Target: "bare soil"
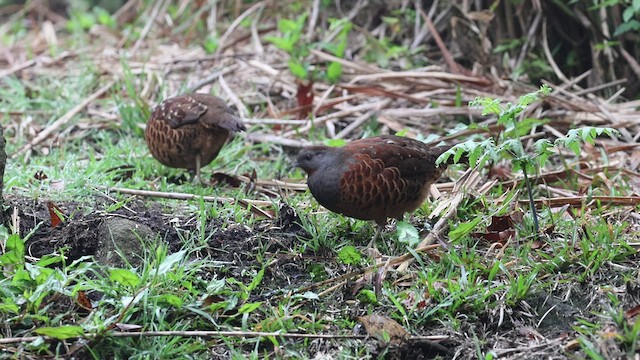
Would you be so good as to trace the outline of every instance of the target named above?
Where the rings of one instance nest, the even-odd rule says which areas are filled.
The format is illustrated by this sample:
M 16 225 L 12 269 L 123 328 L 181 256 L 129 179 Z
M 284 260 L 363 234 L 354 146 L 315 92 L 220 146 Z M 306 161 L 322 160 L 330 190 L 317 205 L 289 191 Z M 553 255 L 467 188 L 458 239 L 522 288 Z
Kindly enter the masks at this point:
M 472 357 L 478 349 L 490 344 L 506 358 L 566 358 L 567 345 L 563 340 L 570 336 L 577 317 L 589 318 L 591 312 L 601 311 L 599 303 L 606 295 L 599 291 L 600 286 L 592 283 L 577 284 L 568 282 L 549 293 L 542 290 L 533 291 L 525 300 L 515 307 L 499 307 L 486 314 L 460 313 L 459 331 L 454 331 L 449 324 L 432 323 L 411 336 L 441 335 L 449 338 L 436 343 L 415 338 L 399 346 L 381 347 L 374 339 L 365 340 L 372 352 L 389 359 L 418 359 Z M 198 222 L 193 217 L 178 214 L 165 204 L 137 199 L 127 202 L 126 206 L 108 212 L 104 210 L 112 205 L 111 201 L 101 197 L 94 198 L 91 203 L 55 203 L 66 217 L 64 222 L 56 227 L 51 227 L 51 218 L 46 202 L 10 196 L 6 199 L 11 207 L 16 207 L 20 221 L 20 236 L 27 238 L 28 254 L 38 258 L 63 251 L 70 261 L 98 254 L 106 235 L 99 230 L 114 220 L 117 225 L 129 224 L 131 232 L 137 232 L 136 224 L 150 228 L 153 241 L 163 241 L 172 253 L 182 248 L 184 235 L 197 230 Z M 224 224 L 221 219 L 209 219 L 204 229 L 207 245 L 198 255 L 216 261 L 225 262 L 224 274 L 250 283 L 251 279 L 247 275 L 249 269 L 260 269 L 262 265 L 256 259 L 255 251 L 266 244 L 266 256 L 271 257 L 263 281 L 250 300 L 276 304 L 279 297 L 320 281 L 311 277 L 313 267 L 319 264 L 327 270 L 326 277 L 336 276 L 351 270 L 335 263 L 335 256 L 329 248 L 312 255 L 292 256 L 286 252 L 296 240 L 307 235 L 300 226 L 298 216 L 290 206 L 282 205 L 277 219 L 260 222 L 253 229 L 239 224 Z M 362 287 L 362 283 L 351 281 L 319 300 L 307 302 L 308 313 L 317 313 L 318 309 L 344 319 L 355 319 L 368 313 L 367 306 L 355 299 L 355 292 Z M 336 353 L 344 343 L 337 340 L 318 339 L 310 342 L 308 355 Z M 626 283 L 619 279 L 613 279 L 612 287 L 640 286 Z M 337 325 L 328 325 L 326 333 L 343 331 Z M 629 298 L 625 308 L 638 303 L 638 296 Z M 610 347 L 614 355 L 622 355 L 613 343 Z M 609 276 L 608 269 L 604 268 L 599 271 L 603 278 Z M 360 327 L 356 326 L 353 332 L 365 334 Z M 540 339 L 557 339 L 541 344 Z M 102 295 L 88 293 L 91 299 Z M 58 304 L 63 309 L 73 304 Z M 272 344 L 264 341 L 263 346 L 270 348 Z M 396 274 L 388 274 L 390 282 Z M 219 350 L 224 353 L 225 348 L 222 344 Z

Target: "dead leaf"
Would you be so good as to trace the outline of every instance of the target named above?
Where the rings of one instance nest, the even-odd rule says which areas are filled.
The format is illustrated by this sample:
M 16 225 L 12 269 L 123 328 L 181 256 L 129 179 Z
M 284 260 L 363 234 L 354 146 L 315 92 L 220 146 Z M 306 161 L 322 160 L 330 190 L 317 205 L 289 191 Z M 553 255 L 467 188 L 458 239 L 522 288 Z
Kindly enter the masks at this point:
M 637 305 L 630 309 L 626 310 L 624 314 L 627 319 L 629 319 L 636 316 L 636 315 L 640 314 L 640 305 Z
M 531 248 L 535 250 L 535 249 L 539 249 L 543 248 L 546 244 L 547 243 L 539 240 L 534 240 L 531 244 Z
M 83 309 L 88 311 L 92 311 L 93 310 L 91 302 L 87 297 L 84 291 L 79 291 L 76 297 L 76 303 Z
M 374 314 L 370 315 L 358 317 L 357 320 L 362 323 L 368 335 L 369 335 L 377 339 L 382 346 L 390 345 L 397 346 L 405 342 L 409 336 L 409 334 L 398 322 L 388 317 Z
M 65 186 L 65 182 L 62 180 L 54 180 L 56 181 L 51 181 L 50 186 L 51 189 L 54 190 L 60 191 L 64 190 Z
M 133 324 L 116 323 L 115 326 L 121 331 L 129 331 L 127 332 L 134 331 L 140 331 L 142 328 L 142 326 Z
M 213 304 L 216 304 L 225 300 L 224 299 L 222 296 L 218 295 L 209 295 L 203 299 L 203 306 L 207 307 Z
M 211 180 L 211 185 L 225 184 L 236 188 L 241 186 L 242 185 L 242 181 L 237 177 L 233 176 L 220 172 L 216 172 L 212 175 Z
M 487 232 L 483 233 L 472 233 L 471 236 L 478 238 L 483 239 L 491 243 L 498 242 L 504 244 L 510 238 L 515 236 L 516 232 L 515 228 L 513 226 L 514 222 L 510 215 L 504 216 L 492 216 L 492 220 L 491 224 L 487 228 Z
M 313 81 L 298 81 L 298 87 L 296 97 L 297 99 L 298 107 L 301 107 L 299 114 L 299 119 L 306 119 L 313 103 L 314 96 L 313 89 Z
M 510 163 L 502 163 L 498 164 L 492 165 L 489 171 L 489 179 L 497 179 L 501 181 L 507 181 L 513 177 L 513 172 Z
M 62 220 L 60 218 L 59 214 L 63 214 L 63 213 L 56 205 L 49 201 L 48 203 L 47 201 L 47 208 L 48 208 L 51 220 L 51 227 L 55 228 L 62 224 Z
M 254 168 L 252 172 L 249 177 L 248 175 L 249 181 L 245 187 L 245 194 L 249 194 L 253 193 L 256 189 L 257 176 L 257 172 Z

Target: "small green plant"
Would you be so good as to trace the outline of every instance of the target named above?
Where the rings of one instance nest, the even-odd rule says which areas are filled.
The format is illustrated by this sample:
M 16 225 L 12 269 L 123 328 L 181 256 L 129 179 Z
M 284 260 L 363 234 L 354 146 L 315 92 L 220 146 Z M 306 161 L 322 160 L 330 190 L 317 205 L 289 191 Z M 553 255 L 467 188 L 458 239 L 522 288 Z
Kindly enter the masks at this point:
M 347 245 L 338 251 L 338 257 L 343 264 L 348 265 L 358 265 L 362 262 L 362 257 L 359 251 L 355 247 L 351 245 Z
M 544 120 L 532 118 L 521 119 L 521 114 L 541 97 L 551 94 L 551 88 L 544 84 L 538 91 L 522 95 L 515 104 L 505 103 L 501 99 L 485 98 L 477 98 L 468 105 L 483 108 L 483 115 L 493 114 L 498 116 L 497 124 L 503 126 L 504 130 L 500 135 L 495 143 L 493 138 L 478 142 L 471 140 L 457 145 L 445 153 L 438 159 L 438 163 L 445 161 L 452 155 L 457 163 L 466 152 L 470 164 L 481 166 L 487 161 L 497 161 L 504 158 L 511 159 L 513 171 L 521 171 L 526 189 L 533 219 L 534 233 L 539 234 L 539 223 L 533 197 L 533 190 L 529 176 L 538 172 L 547 162 L 550 156 L 556 153 L 552 150 L 561 146 L 572 150 L 576 155 L 580 155 L 580 145 L 585 142 L 593 144 L 598 135 L 606 134 L 613 136 L 618 132 L 612 128 L 585 127 L 569 130 L 566 136 L 556 139 L 554 143 L 547 139 L 540 139 L 534 143 L 534 153 L 530 153 L 525 149 L 521 136 L 529 133 L 534 127 L 544 124 Z
M 606 2 L 602 3 L 608 5 L 622 6 L 623 3 L 627 5 L 622 14 L 622 22 L 616 29 L 613 36 L 619 36 L 631 32 L 637 32 L 640 28 L 640 21 L 638 21 L 638 17 L 640 17 L 640 1 L 634 0 L 625 2 L 621 1 Z
M 115 29 L 117 25 L 115 18 L 110 13 L 104 9 L 99 7 L 93 7 L 91 12 L 85 11 L 72 11 L 70 18 L 67 22 L 66 27 L 71 32 L 79 32 L 88 30 L 95 25 L 99 24 L 110 28 Z
M 124 75 L 122 81 L 122 86 L 126 91 L 126 98 L 116 94 L 116 99 L 117 107 L 121 117 L 123 128 L 136 134 L 141 137 L 143 136 L 143 130 L 137 125 L 146 122 L 150 115 L 151 111 L 145 101 L 139 96 L 140 92 L 136 83 L 136 77 L 132 72 L 126 61 L 123 59 L 121 63 L 123 67 L 123 71 Z
M 399 242 L 407 244 L 411 249 L 418 245 L 421 240 L 417 229 L 409 223 L 403 221 L 399 221 L 396 225 L 396 232 Z
M 342 65 L 336 61 L 329 61 L 322 70 L 312 68 L 309 57 L 311 49 L 322 49 L 326 50 L 333 55 L 339 58 L 344 58 L 349 33 L 353 25 L 347 19 L 330 19 L 330 26 L 328 30 L 329 36 L 333 36 L 333 40 L 324 40 L 316 42 L 311 42 L 303 38 L 302 33 L 305 26 L 308 15 L 306 13 L 293 20 L 287 19 L 281 19 L 278 23 L 278 28 L 282 36 L 268 36 L 264 38 L 286 53 L 290 56 L 288 63 L 289 71 L 296 77 L 301 80 L 310 80 L 314 81 L 318 78 L 323 78 L 332 83 L 338 82 L 342 74 Z

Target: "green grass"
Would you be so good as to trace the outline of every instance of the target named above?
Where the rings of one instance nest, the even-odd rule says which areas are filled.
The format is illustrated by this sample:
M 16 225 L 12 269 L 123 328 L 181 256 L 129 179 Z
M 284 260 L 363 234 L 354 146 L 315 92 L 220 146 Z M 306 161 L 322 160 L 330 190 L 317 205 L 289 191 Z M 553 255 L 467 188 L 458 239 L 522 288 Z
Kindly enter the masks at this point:
M 56 256 L 40 260 L 63 265 L 52 268 L 18 258 L 2 264 L 14 264 L 14 270 L 3 277 L 3 317 L 15 328 L 56 327 L 70 323 L 70 315 L 88 333 L 100 334 L 88 343 L 87 351 L 95 357 L 174 357 L 186 353 L 198 358 L 210 355 L 211 343 L 196 337 L 144 337 L 140 339 L 110 337 L 107 332 L 116 322 L 139 325 L 146 331 L 241 329 L 247 331 L 321 333 L 330 327 L 326 311 L 339 309 L 322 299 L 293 298 L 268 301 L 259 296 L 274 283 L 262 284 L 262 271 L 275 254 L 256 248 L 254 261 L 246 264 L 241 273 L 225 270 L 202 251 L 213 235 L 205 229 L 210 219 L 223 219 L 223 229 L 235 223 L 254 228 L 262 222 L 241 205 L 212 204 L 196 200 L 178 204 L 170 200 L 160 200 L 167 209 L 175 209 L 194 216 L 199 226 L 185 234 L 183 251 L 169 255 L 164 246 L 146 248 L 142 267 L 130 269 L 109 269 L 89 261 L 68 263 Z M 509 245 L 501 257 L 487 249 L 487 244 L 468 234 L 453 242 L 437 262 L 422 256 L 408 269 L 413 279 L 411 286 L 404 288 L 394 285 L 392 276 L 382 284 L 382 294 L 371 303 L 371 287 L 364 287 L 353 301 L 369 311 L 383 311 L 415 333 L 438 324 L 459 332 L 473 322 L 494 318 L 497 308 L 518 309 L 533 289 L 552 289 L 571 283 L 587 284 L 606 271 L 621 287 L 623 278 L 633 277 L 632 272 L 611 268 L 611 264 L 624 264 L 636 251 L 625 243 L 629 232 L 626 221 L 599 215 L 597 210 L 573 212 L 574 219 L 544 211 L 540 213 L 541 223 L 553 223 L 555 232 L 544 238 L 543 249 L 533 249 L 529 242 L 531 226 L 522 223 L 515 245 Z M 57 202 L 85 200 L 94 196 L 107 186 L 160 190 L 210 196 L 247 197 L 242 188 L 219 187 L 209 188 L 188 181 L 178 184 L 168 180 L 185 174 L 183 170 L 166 168 L 150 157 L 140 133 L 110 127 L 87 130 L 80 135 L 70 131 L 64 142 L 47 150 L 46 157 L 36 152 L 25 164 L 20 156 L 9 162 L 5 179 L 6 191 L 35 199 L 53 199 Z M 300 215 L 300 225 L 307 235 L 300 235 L 286 252 L 303 258 L 321 255 L 321 261 L 305 261 L 304 269 L 314 281 L 332 278 L 352 266 L 371 265 L 371 260 L 361 253 L 362 259 L 351 265 L 338 257 L 340 250 L 353 245 L 364 246 L 376 230 L 373 224 L 344 217 L 324 210 L 306 193 L 290 195 L 286 200 Z M 288 171 L 289 159 L 282 152 L 273 157 L 265 144 L 247 147 L 241 136 L 237 136 L 204 171 L 206 177 L 214 171 L 245 173 L 255 170 L 259 179 L 286 176 L 302 178 L 300 171 Z M 80 97 L 55 98 L 47 95 L 60 89 L 60 82 L 41 80 L 47 86 L 38 101 L 26 99 L 20 87 L 13 83 L 12 108 L 48 111 L 37 119 L 45 126 L 79 101 Z M 309 356 L 304 351 L 307 342 L 273 338 L 258 340 L 227 337 L 214 346 L 234 356 L 263 357 L 267 345 L 282 347 L 291 356 Z M 609 318 L 620 330 L 619 345 L 629 353 L 634 353 L 639 326 L 626 323 L 620 312 L 619 298 L 610 294 L 601 306 L 599 317 Z M 102 294 L 90 316 L 66 311 L 56 317 L 52 313 L 55 302 L 45 301 L 51 298 L 74 298 L 79 291 L 92 291 Z M 598 351 L 593 345 L 602 326 L 589 316 L 576 330 L 584 353 L 596 359 Z M 483 200 L 467 201 L 459 211 L 461 219 L 480 216 L 492 199 L 491 193 Z M 406 251 L 406 246 L 398 242 L 396 233 L 387 231 L 378 245 L 385 254 L 400 255 Z M 65 349 L 40 343 L 28 345 L 29 351 L 38 354 L 63 354 Z M 67 92 L 89 93 L 93 81 L 77 81 Z M 107 209 L 113 211 L 127 204 L 127 196 L 111 194 L 117 202 Z M 432 210 L 433 204 L 427 202 L 414 216 L 421 219 Z M 10 141 L 9 151 L 14 152 L 26 139 L 17 136 Z M 136 169 L 130 177 L 112 170 L 123 165 Z M 357 346 L 343 356 L 364 356 L 368 352 Z M 478 352 L 484 354 L 491 348 L 488 342 L 479 344 Z M 46 173 L 46 180 L 34 180 L 36 172 Z M 342 331 L 352 326 L 352 322 L 342 322 Z M 28 335 L 29 331 L 15 331 L 14 336 Z M 217 300 L 205 306 L 212 297 Z
M 635 223 L 620 209 L 601 204 L 560 210 L 540 209 L 538 213 L 542 232 L 536 235 L 530 210 L 517 204 L 514 189 L 498 184 L 484 195 L 468 194 L 449 225 L 460 235 L 434 254 L 417 254 L 406 272 L 387 271 L 377 290 L 372 279 L 357 277 L 327 292 L 328 286 L 301 292 L 301 288 L 374 265 L 364 248 L 375 232 L 374 223 L 347 218 L 323 209 L 307 192 L 295 193 L 273 188 L 282 197 L 272 198 L 226 185 L 206 186 L 192 183 L 184 170 L 164 167 L 149 155 L 139 124 L 145 122 L 151 107 L 170 91 L 166 81 L 151 80 L 156 88 L 146 99 L 142 94 L 147 76 L 131 70 L 125 56 L 111 65 L 124 68 L 113 88 L 90 106 L 117 119 L 105 119 L 93 112 L 81 111 L 54 136 L 36 147 L 27 159 L 22 153 L 9 159 L 4 180 L 6 197 L 36 204 L 21 215 L 28 217 L 47 201 L 59 204 L 80 203 L 84 206 L 64 215 L 68 224 L 90 215 L 135 217 L 125 209 L 138 201 L 130 196 L 106 191 L 113 187 L 273 201 L 274 220 L 255 215 L 243 204 L 209 203 L 197 198 L 189 201 L 144 198 L 144 207 L 158 206 L 179 239 L 178 248 L 171 251 L 162 234 L 144 245 L 140 265 L 116 267 L 97 263 L 92 257 L 69 261 L 67 248 L 37 259 L 29 254 L 33 238 L 49 224 L 42 219 L 21 238 L 1 226 L 0 320 L 4 325 L 2 338 L 34 336 L 47 327 L 53 337 L 64 337 L 63 330 L 89 335 L 78 354 L 95 358 L 310 358 L 325 352 L 337 358 L 374 358 L 383 353 L 372 340 L 348 339 L 320 340 L 271 336 L 257 338 L 227 335 L 212 337 L 182 336 L 115 337 L 112 333 L 127 325 L 143 331 L 251 331 L 309 334 L 352 334 L 361 315 L 384 313 L 414 335 L 458 334 L 454 341 L 476 341 L 466 355 L 492 359 L 497 340 L 527 326 L 536 327 L 543 314 L 528 315 L 540 305 L 535 294 L 543 293 L 561 299 L 568 298 L 579 314 L 566 330 L 577 342 L 576 348 L 563 350 L 566 357 L 605 359 L 602 343 L 612 341 L 621 355 L 633 356 L 637 351 L 640 322 L 624 313 L 635 303 L 620 291 L 638 286 Z M 79 56 L 60 69 L 29 78 L 13 75 L 0 78 L 0 108 L 17 113 L 1 115 L 8 139 L 7 152 L 11 154 L 105 83 L 106 76 L 88 56 Z M 251 144 L 239 133 L 203 171 L 204 179 L 216 172 L 251 175 L 254 170 L 258 179 L 304 180 L 302 170 L 290 168 L 293 150 L 269 143 Z M 386 229 L 377 245 L 382 253 L 394 257 L 414 249 L 405 242 L 413 226 L 419 230 L 436 204 L 426 201 L 397 231 Z M 510 215 L 518 211 L 526 212 L 522 221 L 513 224 L 516 236 L 502 249 L 478 235 L 490 224 L 491 215 Z M 40 339 L 0 349 L 33 356 L 67 356 L 68 348 L 60 342 Z M 585 186 L 575 175 L 551 185 L 570 190 L 582 188 L 587 194 L 629 194 L 632 190 L 623 177 L 612 189 L 594 180 Z M 500 145 L 528 133 L 543 120 L 530 119 L 513 125 L 494 148 L 475 147 L 478 153 L 510 152 Z M 72 30 L 54 51 L 91 46 L 92 37 L 76 15 Z M 531 168 L 530 177 L 544 168 L 568 168 L 566 158 L 545 163 L 546 147 L 523 161 Z M 280 203 L 295 209 L 298 232 L 279 231 Z M 378 40 L 383 64 L 409 54 L 409 49 Z M 567 136 L 562 145 L 574 150 L 592 129 Z M 5 43 L 16 44 L 29 36 L 17 20 L 15 35 L 2 37 Z M 84 311 L 75 304 L 80 293 L 91 295 L 92 311 Z M 308 135 L 315 142 L 326 141 L 325 127 L 317 126 Z M 364 124 L 363 133 L 371 136 L 381 132 L 377 120 Z M 209 36 L 201 21 L 187 26 L 198 36 Z M 132 44 L 145 23 L 128 24 Z M 168 16 L 193 19 L 192 12 L 181 13 L 171 4 Z M 111 25 L 99 10 L 88 21 Z M 280 131 L 256 124 L 249 132 Z M 548 196 L 534 184 L 534 197 Z M 523 185 L 518 198 L 527 200 Z M 602 173 L 608 179 L 623 175 Z M 178 88 L 186 89 L 186 77 Z

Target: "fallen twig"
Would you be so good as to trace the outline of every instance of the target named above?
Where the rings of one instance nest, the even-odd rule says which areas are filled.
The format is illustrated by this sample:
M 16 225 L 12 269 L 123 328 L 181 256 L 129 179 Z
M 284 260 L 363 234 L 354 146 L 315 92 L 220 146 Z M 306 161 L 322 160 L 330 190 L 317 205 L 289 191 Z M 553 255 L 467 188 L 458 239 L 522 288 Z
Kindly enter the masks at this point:
M 640 196 L 593 196 L 583 195 L 585 196 L 549 198 L 542 198 L 533 200 L 537 207 L 547 206 L 550 207 L 560 207 L 567 205 L 574 207 L 580 207 L 584 206 L 589 207 L 588 205 L 597 202 L 609 205 L 635 206 L 640 205 Z M 519 200 L 519 202 L 524 202 L 524 200 Z
M 192 194 L 171 192 L 164 192 L 112 187 L 100 187 L 101 189 L 109 191 L 116 192 L 123 194 L 134 195 L 148 197 L 155 197 L 180 200 L 186 200 L 201 199 L 208 202 L 226 203 L 233 204 L 238 203 L 249 207 L 250 210 L 255 213 L 270 218 L 274 216 L 256 207 L 256 205 L 263 206 L 271 206 L 275 203 L 271 201 L 244 199 L 238 199 L 226 197 L 204 196 Z

